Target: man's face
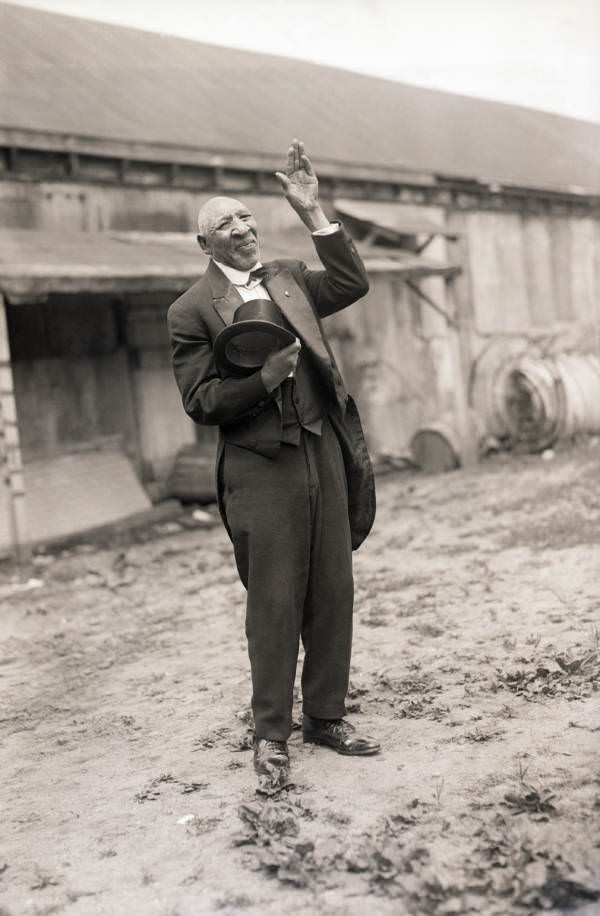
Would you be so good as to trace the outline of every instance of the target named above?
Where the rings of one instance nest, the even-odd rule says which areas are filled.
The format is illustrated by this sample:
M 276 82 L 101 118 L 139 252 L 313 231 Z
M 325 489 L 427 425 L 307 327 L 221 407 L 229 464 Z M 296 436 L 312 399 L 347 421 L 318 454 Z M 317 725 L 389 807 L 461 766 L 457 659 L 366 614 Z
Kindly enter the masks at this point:
M 259 247 L 256 222 L 250 211 L 239 201 L 227 198 L 216 198 L 205 207 L 202 230 L 198 237 L 199 243 L 204 251 L 223 264 L 242 270 L 250 270 L 259 259 Z

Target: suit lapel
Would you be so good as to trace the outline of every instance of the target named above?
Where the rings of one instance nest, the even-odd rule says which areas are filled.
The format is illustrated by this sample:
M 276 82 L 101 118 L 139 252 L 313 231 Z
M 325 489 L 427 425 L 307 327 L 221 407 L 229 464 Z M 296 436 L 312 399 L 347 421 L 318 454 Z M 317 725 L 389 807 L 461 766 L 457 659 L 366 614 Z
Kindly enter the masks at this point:
M 271 296 L 309 350 L 321 361 L 329 362 L 329 356 L 322 337 L 320 328 L 315 315 L 304 293 L 290 271 L 285 267 L 276 273 L 272 274 L 265 280 L 265 284 Z
M 226 326 L 233 322 L 233 314 L 243 300 L 233 284 L 231 284 L 227 278 L 211 259 L 206 272 L 206 277 L 209 283 L 213 299 L 213 306 Z
M 289 269 L 280 267 L 273 262 L 265 266 L 268 272 L 263 282 L 272 297 L 305 345 L 319 360 L 329 363 L 330 357 L 323 340 L 318 322 L 308 300 Z M 242 297 L 219 268 L 211 260 L 207 269 L 206 276 L 211 288 L 213 299 L 213 306 L 226 326 L 232 323 L 234 312 L 243 301 Z

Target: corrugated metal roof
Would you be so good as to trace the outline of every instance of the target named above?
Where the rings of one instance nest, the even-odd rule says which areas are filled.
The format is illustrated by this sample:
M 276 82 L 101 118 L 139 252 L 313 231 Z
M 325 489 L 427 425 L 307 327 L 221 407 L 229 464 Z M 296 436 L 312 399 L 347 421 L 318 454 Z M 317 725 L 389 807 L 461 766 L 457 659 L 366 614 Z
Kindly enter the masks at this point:
M 382 168 L 401 168 L 536 188 L 600 191 L 600 126 L 525 108 L 430 90 L 295 60 L 238 50 L 0 3 L 0 48 L 2 90 L 0 126 L 206 149 L 266 153 L 282 157 L 292 136 L 301 136 L 317 164 L 329 161 Z
M 207 261 L 193 235 L 175 233 L 113 232 L 90 233 L 60 232 L 53 230 L 1 230 L 0 235 L 0 291 L 13 303 L 25 302 L 34 297 L 60 292 L 106 291 L 127 292 L 155 290 L 175 293 L 188 287 L 205 272 Z M 369 271 L 387 271 L 414 276 L 451 274 L 458 269 L 448 264 L 415 255 L 386 248 L 374 248 L 357 245 Z M 265 261 L 294 255 L 315 268 L 320 267 L 310 236 L 303 227 L 283 231 L 261 233 L 261 256 Z

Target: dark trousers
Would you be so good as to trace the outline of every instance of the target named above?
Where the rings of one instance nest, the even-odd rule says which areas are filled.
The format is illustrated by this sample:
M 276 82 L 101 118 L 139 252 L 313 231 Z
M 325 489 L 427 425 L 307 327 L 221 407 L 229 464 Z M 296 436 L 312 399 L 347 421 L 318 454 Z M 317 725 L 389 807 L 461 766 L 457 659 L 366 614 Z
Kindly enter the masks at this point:
M 340 446 L 328 420 L 324 420 L 321 437 L 302 430 L 299 447 L 283 444 L 276 459 L 269 459 L 226 442 L 222 470 L 225 512 L 232 536 L 237 568 L 247 592 L 246 630 L 253 685 L 252 705 L 257 737 L 286 740 L 291 732 L 292 701 L 300 638 L 306 651 L 302 675 L 303 710 L 311 716 L 337 719 L 345 714 L 344 702 L 348 687 L 352 634 L 353 588 L 351 538 L 348 517 L 346 480 Z

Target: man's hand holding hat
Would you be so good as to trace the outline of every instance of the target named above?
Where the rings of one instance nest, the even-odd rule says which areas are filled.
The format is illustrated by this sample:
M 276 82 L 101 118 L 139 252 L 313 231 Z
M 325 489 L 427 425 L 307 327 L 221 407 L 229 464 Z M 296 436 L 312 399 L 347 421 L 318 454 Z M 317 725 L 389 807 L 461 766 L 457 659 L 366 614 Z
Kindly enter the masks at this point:
M 279 386 L 295 369 L 301 345 L 300 341 L 297 337 L 294 342 L 288 346 L 278 351 L 271 353 L 265 362 L 261 370 L 261 379 L 266 389 L 269 393 Z

